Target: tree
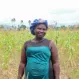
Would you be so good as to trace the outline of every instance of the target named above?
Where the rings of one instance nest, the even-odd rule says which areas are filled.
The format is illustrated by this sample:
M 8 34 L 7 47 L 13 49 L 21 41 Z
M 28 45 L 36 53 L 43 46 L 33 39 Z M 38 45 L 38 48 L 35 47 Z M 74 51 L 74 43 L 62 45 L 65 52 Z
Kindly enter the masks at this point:
M 51 27 L 55 29 L 57 25 L 57 21 L 52 21 L 51 23 Z
M 62 29 L 66 30 L 66 26 L 64 25 L 62 25 L 61 28 Z
M 21 25 L 23 22 L 23 20 L 21 20 Z
M 20 20 L 20 26 L 23 25 L 23 20 Z
M 21 29 L 25 30 L 26 28 L 26 26 L 25 25 L 21 25 L 20 28 Z
M 29 27 L 31 23 L 31 20 L 28 21 Z
M 20 31 L 21 30 L 25 30 L 26 29 L 26 25 L 20 25 L 22 26 L 18 26 L 18 30 Z
M 14 18 L 11 19 L 12 24 L 12 28 L 15 28 L 15 24 L 14 26 L 16 19 Z
M 4 28 L 4 26 L 2 25 L 0 25 L 0 29 Z

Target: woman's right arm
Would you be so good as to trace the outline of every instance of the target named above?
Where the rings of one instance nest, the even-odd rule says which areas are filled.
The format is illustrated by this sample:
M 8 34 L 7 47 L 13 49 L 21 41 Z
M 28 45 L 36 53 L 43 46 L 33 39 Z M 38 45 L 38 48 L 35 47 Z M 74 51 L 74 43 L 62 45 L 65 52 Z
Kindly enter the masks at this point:
M 25 44 L 22 49 L 21 56 L 21 58 L 18 71 L 18 79 L 22 79 L 22 75 L 23 76 L 26 63 L 26 57 L 25 48 Z

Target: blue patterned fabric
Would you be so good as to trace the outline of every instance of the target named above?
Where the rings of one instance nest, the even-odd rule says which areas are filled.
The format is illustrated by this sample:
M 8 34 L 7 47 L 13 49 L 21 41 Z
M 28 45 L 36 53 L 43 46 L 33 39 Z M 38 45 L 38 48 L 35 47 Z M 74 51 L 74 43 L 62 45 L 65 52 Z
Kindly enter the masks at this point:
M 34 30 L 36 25 L 41 24 L 45 24 L 46 26 L 46 28 L 48 28 L 48 24 L 47 20 L 37 19 L 36 18 L 33 22 L 32 24 L 31 22 L 30 29 L 31 33 L 34 35 L 35 35 Z

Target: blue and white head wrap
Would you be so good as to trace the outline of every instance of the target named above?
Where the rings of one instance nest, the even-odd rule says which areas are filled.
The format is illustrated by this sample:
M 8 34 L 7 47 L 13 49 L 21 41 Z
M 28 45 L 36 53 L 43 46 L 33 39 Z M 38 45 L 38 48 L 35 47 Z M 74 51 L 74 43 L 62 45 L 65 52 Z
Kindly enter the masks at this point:
M 47 20 L 37 19 L 36 19 L 31 23 L 30 28 L 30 30 L 33 35 L 35 35 L 34 30 L 36 26 L 36 25 L 41 24 L 45 24 L 46 26 L 46 28 L 48 28 L 48 24 Z

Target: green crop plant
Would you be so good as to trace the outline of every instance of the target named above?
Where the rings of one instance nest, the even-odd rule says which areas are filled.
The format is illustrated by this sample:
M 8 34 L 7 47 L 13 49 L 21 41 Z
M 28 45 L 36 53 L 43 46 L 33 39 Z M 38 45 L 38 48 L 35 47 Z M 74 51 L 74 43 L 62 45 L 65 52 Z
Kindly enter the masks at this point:
M 61 74 L 63 73 L 68 76 L 72 79 L 78 79 L 79 77 L 78 73 L 79 75 L 78 67 L 79 69 L 79 30 L 74 31 L 68 30 L 56 30 L 56 31 L 52 29 L 49 29 L 47 32 L 46 36 L 44 36 L 50 40 L 53 40 L 56 44 L 58 49 L 59 59 L 61 70 Z M 3 71 L 7 70 L 12 69 L 16 72 L 13 73 L 14 72 L 10 72 L 14 75 L 13 76 L 16 74 L 17 77 L 16 71 L 17 73 L 18 69 L 19 63 L 20 62 L 21 50 L 24 43 L 26 41 L 30 39 L 32 39 L 35 37 L 29 32 L 31 31 L 0 31 L 0 67 L 2 70 Z

